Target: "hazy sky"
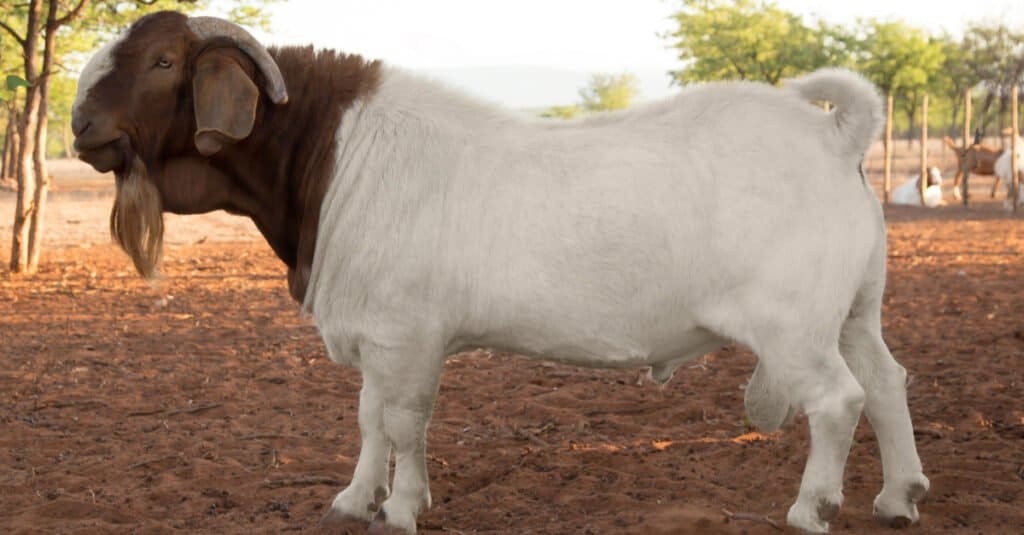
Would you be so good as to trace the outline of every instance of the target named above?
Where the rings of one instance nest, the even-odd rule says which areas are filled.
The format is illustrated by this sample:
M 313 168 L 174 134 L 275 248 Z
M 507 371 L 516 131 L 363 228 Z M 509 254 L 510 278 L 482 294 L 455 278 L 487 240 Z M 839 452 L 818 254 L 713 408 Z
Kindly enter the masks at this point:
M 408 67 L 428 69 L 454 67 L 506 65 L 526 65 L 602 71 L 677 67 L 674 55 L 657 34 L 672 27 L 668 17 L 679 4 L 669 0 L 351 0 L 291 0 L 273 8 L 274 16 L 270 40 L 281 44 L 313 43 L 383 59 Z M 994 17 L 1024 26 L 1024 0 L 916 1 L 882 0 L 826 1 L 818 0 L 778 0 L 779 7 L 804 15 L 817 14 L 832 22 L 852 23 L 857 17 L 900 18 L 916 26 L 959 33 L 966 21 Z
M 657 98 L 673 91 L 666 72 L 680 66 L 673 51 L 665 47 L 668 41 L 658 36 L 672 28 L 670 17 L 680 3 L 670 0 L 291 0 L 272 7 L 272 32 L 258 34 L 262 41 L 278 44 L 313 44 L 359 54 L 428 73 L 486 99 L 517 108 L 531 108 L 576 102 L 578 88 L 586 84 L 590 72 L 633 73 L 641 81 L 641 98 Z M 958 35 L 968 20 L 997 19 L 1024 27 L 1024 0 L 916 1 L 882 0 L 777 0 L 781 8 L 806 16 L 818 15 L 831 22 L 854 23 L 858 17 L 897 18 L 936 32 L 946 30 Z

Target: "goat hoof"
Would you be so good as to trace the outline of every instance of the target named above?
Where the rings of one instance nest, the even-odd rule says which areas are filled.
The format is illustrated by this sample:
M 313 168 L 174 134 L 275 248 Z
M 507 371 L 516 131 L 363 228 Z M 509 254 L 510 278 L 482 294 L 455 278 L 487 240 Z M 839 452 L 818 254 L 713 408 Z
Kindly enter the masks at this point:
M 829 523 L 837 517 L 842 501 L 842 494 L 831 497 L 821 496 L 816 500 L 812 499 L 798 500 L 788 511 L 786 519 L 788 525 L 808 533 L 829 533 Z
M 884 490 L 875 500 L 873 511 L 875 518 L 883 525 L 896 529 L 906 528 L 918 521 L 919 515 L 916 504 L 922 500 L 927 493 L 929 485 L 927 479 L 922 475 L 919 480 L 909 484 L 901 499 L 895 500 L 889 499 Z
M 411 530 L 405 528 L 393 526 L 387 522 L 387 514 L 382 508 L 377 514 L 367 531 L 367 535 L 406 535 L 415 534 L 415 527 Z
M 838 515 L 840 506 L 836 503 L 833 503 L 822 500 L 818 506 L 817 511 L 819 519 L 825 523 L 826 525 L 835 519 Z
M 329 528 L 333 531 L 340 530 L 343 532 L 353 531 L 358 532 L 366 526 L 368 521 L 365 518 L 345 513 L 331 507 L 321 518 L 319 524 L 323 528 Z

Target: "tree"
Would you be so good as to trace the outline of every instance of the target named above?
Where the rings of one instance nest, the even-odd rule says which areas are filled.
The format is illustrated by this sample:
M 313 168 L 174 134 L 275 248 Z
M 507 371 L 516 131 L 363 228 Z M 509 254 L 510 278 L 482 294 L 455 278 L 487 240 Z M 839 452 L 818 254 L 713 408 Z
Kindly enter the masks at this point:
M 913 129 L 914 115 L 921 97 L 935 85 L 944 59 L 943 45 L 941 41 L 929 37 L 923 30 L 912 27 L 901 21 L 881 21 L 876 19 L 860 20 L 860 32 L 861 38 L 857 59 L 856 68 L 886 95 L 893 95 L 907 116 L 909 128 Z
M 8 145 L 12 139 L 17 141 L 13 166 L 18 190 L 10 264 L 12 272 L 34 272 L 37 268 L 48 184 L 46 157 L 49 97 L 51 82 L 69 54 L 94 49 L 99 40 L 108 38 L 117 30 L 146 13 L 168 8 L 190 11 L 207 7 L 210 0 L 182 0 L 172 1 L 146 0 L 0 0 L 5 15 L 0 16 L 0 30 L 18 45 L 21 58 L 20 68 L 27 83 L 22 108 L 15 132 L 5 138 Z M 230 8 L 229 15 L 244 21 L 265 25 L 267 21 L 263 6 L 276 0 L 259 0 L 255 1 L 231 0 L 239 5 Z M 70 119 L 65 112 L 64 121 Z
M 980 128 L 986 131 L 993 118 L 998 117 L 997 124 L 1002 130 L 1002 119 L 1006 114 L 1012 85 L 1021 83 L 1024 76 L 1024 31 L 1013 31 L 1002 23 L 970 23 L 963 39 L 963 45 L 968 64 L 974 76 L 984 86 L 986 93 L 978 114 L 980 121 Z M 999 112 L 996 116 L 991 113 L 991 107 L 997 100 L 999 104 Z
M 670 73 L 676 82 L 681 84 L 714 80 L 754 80 L 777 85 L 781 80 L 811 71 L 821 66 L 843 64 L 848 57 L 849 36 L 842 33 L 839 28 L 820 23 L 813 27 L 805 25 L 801 17 L 783 10 L 772 3 L 752 0 L 684 0 L 682 9 L 673 16 L 679 28 L 664 37 L 674 40 L 672 46 L 677 49 L 684 68 Z
M 583 109 L 590 111 L 610 111 L 624 109 L 628 107 L 639 93 L 639 87 L 637 79 L 631 74 L 625 73 L 620 75 L 602 74 L 596 74 L 592 75 L 587 87 L 579 89 Z
M 573 104 L 571 105 L 560 105 L 552 106 L 541 112 L 541 117 L 549 118 L 568 119 L 576 117 L 580 112 L 580 107 Z
M 30 0 L 25 4 L 10 7 L 16 10 L 20 9 L 24 10 L 26 30 L 22 36 L 5 23 L 0 23 L 0 27 L 9 32 L 16 42 L 20 45 L 24 78 L 28 83 L 25 89 L 24 103 L 17 127 L 18 144 L 13 165 L 17 184 L 16 210 L 14 219 L 11 264 L 12 271 L 20 272 L 30 269 L 28 244 L 29 226 L 33 210 L 32 203 L 36 186 L 35 174 L 31 168 L 33 161 L 32 157 L 39 107 L 39 97 L 38 48 L 41 29 L 42 0 Z
M 957 135 L 956 125 L 962 123 L 961 114 L 964 94 L 967 89 L 975 87 L 980 81 L 971 64 L 972 53 L 968 49 L 963 41 L 958 42 L 949 35 L 945 34 L 938 38 L 938 42 L 942 49 L 944 58 L 940 71 L 941 75 L 936 80 L 936 91 L 949 101 L 950 107 L 950 114 L 947 134 Z

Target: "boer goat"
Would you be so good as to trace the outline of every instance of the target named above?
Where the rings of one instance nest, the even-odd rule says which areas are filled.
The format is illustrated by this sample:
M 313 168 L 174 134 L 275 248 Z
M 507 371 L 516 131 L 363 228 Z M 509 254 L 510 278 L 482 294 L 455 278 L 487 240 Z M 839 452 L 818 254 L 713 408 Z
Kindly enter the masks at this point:
M 954 196 L 958 200 L 962 198 L 961 183 L 967 179 L 970 173 L 981 175 L 995 175 L 995 161 L 1003 151 L 995 147 L 979 142 L 980 132 L 976 137 L 975 142 L 965 150 L 961 149 L 949 136 L 943 136 L 943 142 L 953 151 L 957 159 L 956 174 L 954 178 L 953 192 Z M 992 186 L 991 197 L 995 197 L 999 183 L 997 179 Z
M 813 444 L 796 500 L 787 513 L 788 524 L 813 532 L 826 532 L 841 503 L 845 462 L 862 408 L 878 435 L 885 483 L 874 503 L 875 516 L 897 526 L 918 520 L 917 504 L 929 487 L 916 451 L 905 387 L 906 374 L 882 341 L 880 315 L 886 263 L 885 226 L 879 204 L 860 167 L 864 152 L 878 131 L 882 107 L 874 87 L 858 76 L 842 70 L 822 70 L 778 88 L 753 83 L 707 84 L 632 110 L 567 123 L 525 118 L 478 102 L 415 75 L 355 56 L 306 48 L 265 49 L 237 25 L 163 11 L 140 19 L 92 58 L 82 73 L 73 113 L 74 145 L 83 160 L 116 176 L 117 191 L 111 221 L 112 233 L 145 277 L 154 275 L 161 251 L 162 212 L 195 213 L 223 209 L 250 217 L 287 267 L 290 293 L 314 319 L 332 361 L 357 367 L 364 377 L 358 412 L 362 449 L 351 482 L 334 500 L 324 521 L 356 520 L 414 533 L 418 513 L 431 503 L 425 459 L 426 433 L 446 356 L 468 348 L 489 347 L 581 366 L 651 369 L 651 377 L 666 382 L 681 364 L 731 342 L 746 344 L 760 357 L 744 396 L 749 418 L 763 429 L 774 430 L 800 411 L 807 413 Z M 836 104 L 832 113 L 809 103 L 821 99 Z M 388 469 L 392 450 L 396 456 L 393 484 Z

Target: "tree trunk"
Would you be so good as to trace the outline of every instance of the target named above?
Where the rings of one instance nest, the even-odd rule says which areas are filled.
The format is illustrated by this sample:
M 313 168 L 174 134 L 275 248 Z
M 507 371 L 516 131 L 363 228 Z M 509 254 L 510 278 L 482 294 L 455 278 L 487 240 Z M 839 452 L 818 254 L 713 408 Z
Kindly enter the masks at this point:
M 947 134 L 951 137 L 955 139 L 958 134 L 956 125 L 959 124 L 960 108 L 961 104 L 960 97 L 964 93 L 961 91 L 950 96 L 951 107 L 950 122 L 947 129 L 945 129 Z
M 75 158 L 76 154 L 73 147 L 73 141 L 71 133 L 70 124 L 69 120 L 66 119 L 61 121 L 61 122 L 63 153 L 64 157 L 69 158 Z
M 39 86 L 38 126 L 35 132 L 34 163 L 36 182 L 34 194 L 34 209 L 32 213 L 29 237 L 29 256 L 27 271 L 33 273 L 38 269 L 47 196 L 50 182 L 46 163 L 47 132 L 48 124 L 48 99 L 56 42 L 56 33 L 59 27 L 57 19 L 58 0 L 48 0 L 48 12 L 45 28 L 43 62 Z
M 912 105 L 904 110 L 907 116 L 908 121 L 907 132 L 907 144 L 908 150 L 912 149 L 915 138 L 913 134 L 914 130 L 914 110 Z
M 0 179 L 15 176 L 14 167 L 14 161 L 17 151 L 18 142 L 17 129 L 19 118 L 17 111 L 17 99 L 12 97 L 12 101 L 8 104 L 7 115 L 7 124 L 5 130 L 5 138 L 3 151 L 0 155 L 0 160 L 2 160 L 2 171 L 0 171 Z
M 998 88 L 989 88 L 984 99 L 981 109 L 977 114 L 980 123 L 979 128 L 983 133 L 987 131 L 992 118 L 989 112 L 990 109 L 995 97 L 995 92 Z
M 13 228 L 10 268 L 12 272 L 19 273 L 25 271 L 28 265 L 28 234 L 33 205 L 35 180 L 33 159 L 35 134 L 39 104 L 38 72 L 36 68 L 39 27 L 39 17 L 42 0 L 30 0 L 28 6 L 27 29 L 23 49 L 25 78 L 30 84 L 26 89 L 26 96 L 18 134 L 20 139 L 16 161 L 17 197 Z
M 1003 134 L 1008 100 L 1006 95 L 1001 94 L 999 98 L 999 105 L 997 119 L 997 128 L 999 139 L 999 148 L 1004 151 L 1006 147 L 1006 139 Z

